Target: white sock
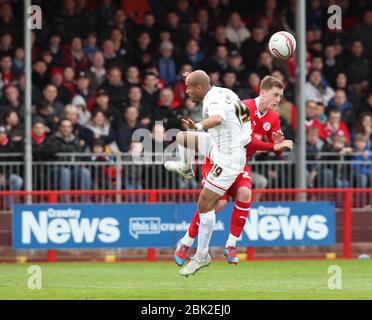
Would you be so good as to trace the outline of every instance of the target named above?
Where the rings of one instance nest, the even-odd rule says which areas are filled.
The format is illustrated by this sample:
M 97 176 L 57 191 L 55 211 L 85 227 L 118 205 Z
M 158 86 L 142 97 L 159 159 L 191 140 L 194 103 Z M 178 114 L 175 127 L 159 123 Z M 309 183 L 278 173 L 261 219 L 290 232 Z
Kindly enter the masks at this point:
M 207 255 L 209 247 L 210 240 L 213 232 L 213 229 L 216 219 L 215 211 L 213 210 L 206 213 L 200 213 L 200 221 L 198 235 L 198 239 L 197 254 L 201 256 L 201 257 L 205 257 Z
M 230 233 L 225 247 L 229 247 L 230 246 L 234 247 L 236 246 L 236 242 L 238 239 L 239 238 L 235 236 Z
M 186 148 L 183 146 L 179 144 L 178 146 L 180 157 L 180 161 L 186 165 L 187 167 L 191 169 L 192 167 L 192 162 L 194 158 L 195 152 L 195 150 L 193 149 Z
M 194 239 L 189 236 L 188 232 L 186 232 L 184 236 L 181 240 L 181 243 L 186 246 L 191 247 L 193 245 Z

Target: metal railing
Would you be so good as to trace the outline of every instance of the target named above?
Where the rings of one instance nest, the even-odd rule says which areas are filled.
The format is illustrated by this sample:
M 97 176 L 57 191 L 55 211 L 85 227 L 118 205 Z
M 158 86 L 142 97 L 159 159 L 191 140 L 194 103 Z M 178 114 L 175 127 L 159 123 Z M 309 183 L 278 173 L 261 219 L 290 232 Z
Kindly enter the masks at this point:
M 33 190 L 112 190 L 171 189 L 198 189 L 201 181 L 201 169 L 202 159 L 196 160 L 195 169 L 196 177 L 190 181 L 186 181 L 177 176 L 166 171 L 163 165 L 164 161 L 175 155 L 169 154 L 148 154 L 144 156 L 134 158 L 129 154 L 91 154 L 85 153 L 75 154 L 58 154 L 55 161 L 33 162 Z M 339 160 L 310 160 L 306 162 L 307 187 L 314 188 L 365 188 L 372 187 L 372 160 L 351 160 L 341 156 Z M 270 158 L 262 160 L 255 158 L 250 162 L 253 184 L 258 189 L 277 188 L 295 188 L 295 158 L 290 154 L 279 160 Z M 0 154 L 0 190 L 9 190 L 13 191 L 24 190 L 24 167 L 23 154 Z M 321 156 L 328 156 L 336 154 L 325 153 Z

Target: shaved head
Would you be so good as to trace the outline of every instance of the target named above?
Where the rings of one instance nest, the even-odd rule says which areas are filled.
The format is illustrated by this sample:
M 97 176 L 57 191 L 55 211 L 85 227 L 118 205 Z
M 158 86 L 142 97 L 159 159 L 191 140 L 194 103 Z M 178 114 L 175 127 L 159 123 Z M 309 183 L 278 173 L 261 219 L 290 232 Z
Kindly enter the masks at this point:
M 202 70 L 195 70 L 188 75 L 186 79 L 189 83 L 189 84 L 194 86 L 197 85 L 201 85 L 204 87 L 208 87 L 206 86 L 210 85 L 210 79 L 207 73 Z
M 197 102 L 202 100 L 205 95 L 211 88 L 211 81 L 207 73 L 202 70 L 195 70 L 188 75 L 185 80 L 186 88 L 186 92 L 194 102 Z

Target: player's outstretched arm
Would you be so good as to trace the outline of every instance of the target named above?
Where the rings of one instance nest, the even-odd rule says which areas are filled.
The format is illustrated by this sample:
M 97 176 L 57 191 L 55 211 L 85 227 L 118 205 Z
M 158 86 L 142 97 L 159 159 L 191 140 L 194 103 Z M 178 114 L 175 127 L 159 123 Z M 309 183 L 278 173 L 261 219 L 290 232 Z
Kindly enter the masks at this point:
M 221 124 L 223 120 L 223 118 L 219 115 L 211 115 L 211 116 L 196 124 L 193 120 L 189 119 L 182 119 L 183 124 L 186 128 L 191 129 L 198 131 L 203 130 L 207 130 L 211 128 L 215 127 Z

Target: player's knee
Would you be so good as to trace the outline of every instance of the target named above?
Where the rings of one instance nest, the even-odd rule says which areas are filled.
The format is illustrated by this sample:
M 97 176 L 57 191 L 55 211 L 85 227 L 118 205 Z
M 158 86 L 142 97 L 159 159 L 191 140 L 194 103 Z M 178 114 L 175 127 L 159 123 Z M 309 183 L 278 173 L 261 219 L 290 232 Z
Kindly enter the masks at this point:
M 202 194 L 201 194 L 198 201 L 198 206 L 199 212 L 208 212 L 212 210 L 213 208 L 213 206 L 211 206 L 211 202 L 207 200 L 209 199 L 208 198 Z
M 176 139 L 177 143 L 184 146 L 186 143 L 186 136 L 185 132 L 182 131 L 178 133 L 176 137 Z
M 236 199 L 241 202 L 251 202 L 252 192 L 249 188 L 245 187 L 240 187 L 237 192 L 237 196 Z
M 221 211 L 226 205 L 227 204 L 227 200 L 219 200 L 216 205 L 215 208 L 215 212 L 217 213 Z

